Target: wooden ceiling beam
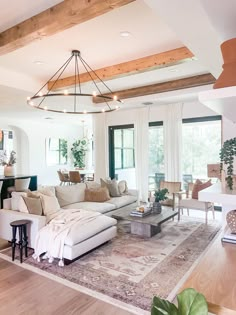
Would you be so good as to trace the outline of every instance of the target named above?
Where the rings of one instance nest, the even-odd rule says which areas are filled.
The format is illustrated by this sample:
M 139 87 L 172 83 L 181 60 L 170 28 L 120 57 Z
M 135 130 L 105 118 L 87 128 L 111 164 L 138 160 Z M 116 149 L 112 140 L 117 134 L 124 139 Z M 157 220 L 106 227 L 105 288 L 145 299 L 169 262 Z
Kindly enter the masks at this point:
M 195 87 L 215 83 L 216 80 L 212 74 L 208 73 L 206 74 L 205 74 L 179 79 L 174 80 L 155 84 L 123 90 L 114 92 L 113 95 L 109 94 L 104 94 L 104 96 L 108 96 L 113 97 L 111 96 L 115 95 L 120 99 L 125 99 L 138 97 L 148 95 L 161 93 L 171 91 Z M 103 103 L 104 101 L 100 98 L 93 97 L 93 102 L 96 103 Z
M 148 56 L 134 60 L 102 68 L 95 70 L 97 75 L 103 80 L 107 80 L 125 76 L 137 73 L 140 73 L 169 66 L 183 62 L 188 60 L 193 57 L 192 52 L 186 47 L 180 47 L 172 50 Z M 56 90 L 65 88 L 69 88 L 75 84 L 75 80 L 74 75 L 66 78 L 60 79 L 55 83 L 55 81 L 50 81 L 48 85 L 48 91 L 54 86 L 52 90 Z M 90 71 L 90 76 L 88 73 L 84 73 L 80 74 L 80 82 L 83 83 L 91 81 L 91 76 L 97 81 L 93 74 Z
M 101 15 L 132 2 L 136 0 L 65 0 L 60 3 L 16 25 L 0 34 L 0 56 L 20 48 L 32 42 L 57 33 Z

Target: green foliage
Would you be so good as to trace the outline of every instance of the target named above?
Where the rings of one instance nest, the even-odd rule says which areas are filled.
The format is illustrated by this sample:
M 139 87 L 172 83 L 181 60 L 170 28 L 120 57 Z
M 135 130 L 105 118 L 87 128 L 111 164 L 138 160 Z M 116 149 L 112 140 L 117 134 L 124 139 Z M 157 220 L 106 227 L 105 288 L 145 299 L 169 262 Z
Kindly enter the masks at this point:
M 155 296 L 153 299 L 152 307 L 151 311 L 151 315 L 207 315 L 208 313 L 208 308 L 206 300 L 204 296 L 195 290 L 191 288 L 189 288 L 184 290 L 179 294 L 177 296 L 178 303 L 178 307 L 177 307 L 172 303 L 167 300 L 165 300 Z
M 88 143 L 89 142 L 85 139 L 81 139 L 83 140 L 76 140 L 72 145 L 72 146 L 71 150 L 74 161 L 74 166 L 77 167 L 81 168 L 85 167 L 84 160 L 86 154 Z
M 158 201 L 166 200 L 167 198 L 166 194 L 168 193 L 168 189 L 166 188 L 162 189 L 159 189 L 154 192 L 155 202 L 160 202 Z
M 67 162 L 68 154 L 68 145 L 67 140 L 63 139 L 60 139 L 60 150 L 62 154 L 62 158 L 63 156 Z
M 227 167 L 226 175 L 226 180 L 228 185 L 231 190 L 233 189 L 233 168 L 234 158 L 236 155 L 236 138 L 231 138 L 233 139 L 227 140 L 225 141 L 220 151 L 221 170 L 223 169 L 223 165 L 224 163 Z

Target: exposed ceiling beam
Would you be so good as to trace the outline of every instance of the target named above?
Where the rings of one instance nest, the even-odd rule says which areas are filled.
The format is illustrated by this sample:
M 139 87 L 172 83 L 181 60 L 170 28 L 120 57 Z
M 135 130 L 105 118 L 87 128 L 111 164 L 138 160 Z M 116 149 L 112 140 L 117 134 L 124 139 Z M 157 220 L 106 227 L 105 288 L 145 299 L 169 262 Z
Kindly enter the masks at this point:
M 60 3 L 16 25 L 0 34 L 0 55 L 8 53 L 24 46 L 36 40 L 38 40 L 44 37 L 52 35 L 89 20 L 117 8 L 135 1 L 136 0 L 85 0 L 81 1 L 75 0 L 65 0 Z
M 126 76 L 132 74 L 139 73 L 169 66 L 183 62 L 188 60 L 193 57 L 193 55 L 190 50 L 186 47 L 179 48 L 145 57 L 130 61 L 102 68 L 96 70 L 96 74 L 103 80 L 114 79 L 114 78 Z M 66 78 L 60 79 L 55 83 L 55 81 L 50 81 L 48 85 L 48 90 L 50 90 L 53 86 L 53 90 L 67 88 L 75 84 L 75 76 L 71 76 Z M 80 76 L 80 82 L 83 83 L 91 81 L 90 75 L 97 81 L 95 77 L 91 71 L 90 73 L 82 73 Z
M 205 74 L 179 79 L 174 80 L 161 83 L 154 84 L 146 86 L 138 87 L 114 92 L 115 95 L 120 99 L 125 99 L 137 97 L 154 94 L 177 90 L 195 87 L 209 84 L 213 84 L 216 81 L 213 75 L 209 73 L 208 73 L 206 74 Z M 94 97 L 93 100 L 94 103 L 103 103 L 103 99 Z M 104 94 L 104 96 L 113 96 L 110 94 Z

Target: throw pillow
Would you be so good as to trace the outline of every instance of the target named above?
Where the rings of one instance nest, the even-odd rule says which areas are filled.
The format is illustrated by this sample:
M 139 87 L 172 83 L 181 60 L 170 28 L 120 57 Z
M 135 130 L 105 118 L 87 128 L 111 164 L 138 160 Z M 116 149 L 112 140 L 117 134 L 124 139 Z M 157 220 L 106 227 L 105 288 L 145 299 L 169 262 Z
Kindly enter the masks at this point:
M 116 180 L 114 179 L 110 180 L 106 180 L 106 181 L 102 179 L 100 179 L 101 183 L 101 187 L 107 187 L 110 195 L 112 197 L 120 197 L 121 195 L 119 191 L 118 185 Z
M 128 189 L 127 182 L 125 180 L 121 180 L 118 184 L 118 188 L 121 195 L 123 194 L 127 194 L 128 193 Z
M 23 192 L 12 192 L 11 195 L 11 209 L 14 210 L 18 210 L 22 212 L 26 212 L 27 213 L 28 211 L 24 201 L 22 198 L 22 196 L 27 196 L 27 193 Z
M 47 216 L 48 215 L 58 211 L 59 209 L 60 211 L 60 206 L 56 197 L 54 196 L 49 196 L 41 194 L 40 199 L 41 199 L 43 211 L 43 215 Z
M 208 180 L 208 181 L 204 183 L 201 181 L 197 179 L 195 183 L 194 184 L 192 192 L 192 198 L 194 199 L 198 199 L 198 195 L 199 191 L 200 191 L 212 185 L 211 180 Z
M 101 187 L 102 186 L 98 183 L 94 181 L 85 181 L 84 183 L 86 184 L 86 188 L 91 189 L 97 189 Z
M 105 187 L 101 187 L 96 189 L 90 188 L 92 189 L 86 188 L 85 191 L 85 201 L 94 202 L 104 202 L 110 199 L 109 192 L 107 188 Z
M 32 197 L 24 197 L 23 195 L 22 199 L 23 198 L 27 207 L 29 213 L 31 214 L 38 215 L 42 215 L 43 211 L 41 202 L 40 197 L 34 198 L 36 197 L 30 198 Z

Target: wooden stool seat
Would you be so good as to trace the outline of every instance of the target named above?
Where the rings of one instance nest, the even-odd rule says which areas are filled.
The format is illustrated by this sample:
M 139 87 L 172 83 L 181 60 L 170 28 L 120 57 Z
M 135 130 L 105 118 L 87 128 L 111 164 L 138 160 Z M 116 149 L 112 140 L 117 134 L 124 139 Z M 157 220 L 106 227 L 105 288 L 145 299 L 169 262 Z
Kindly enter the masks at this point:
M 12 228 L 12 261 L 14 261 L 15 257 L 16 238 L 17 228 L 19 229 L 19 241 L 20 257 L 20 261 L 22 264 L 23 260 L 23 248 L 25 248 L 25 257 L 29 256 L 28 255 L 27 250 L 28 240 L 27 231 L 26 227 L 28 226 L 26 225 L 32 222 L 29 220 L 18 220 L 10 223 L 10 225 Z

